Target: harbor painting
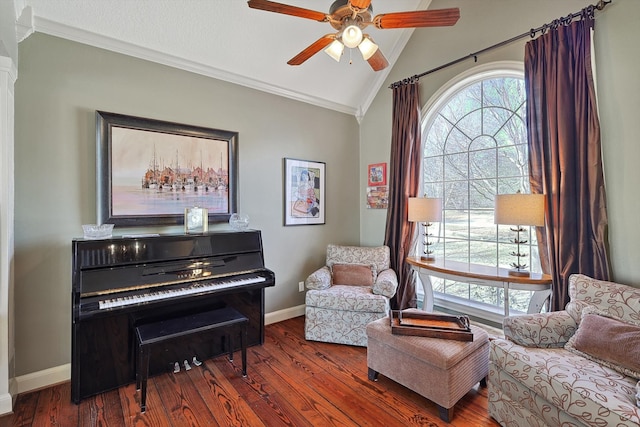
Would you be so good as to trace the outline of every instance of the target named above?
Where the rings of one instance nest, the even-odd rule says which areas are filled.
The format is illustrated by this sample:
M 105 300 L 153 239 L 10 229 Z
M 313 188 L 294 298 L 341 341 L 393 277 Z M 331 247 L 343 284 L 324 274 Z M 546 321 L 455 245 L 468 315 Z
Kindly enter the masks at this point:
M 235 210 L 237 197 L 235 193 L 237 133 L 120 115 L 111 113 L 97 112 L 98 138 L 98 170 L 98 208 L 99 222 L 127 226 L 170 224 L 183 224 L 185 208 L 199 207 L 207 208 L 210 222 L 225 222 Z

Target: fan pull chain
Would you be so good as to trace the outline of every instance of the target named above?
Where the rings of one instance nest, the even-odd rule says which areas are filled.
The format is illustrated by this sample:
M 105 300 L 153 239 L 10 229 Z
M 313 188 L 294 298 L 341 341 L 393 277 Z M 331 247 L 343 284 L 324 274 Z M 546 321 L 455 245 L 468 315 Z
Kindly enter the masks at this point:
M 349 57 L 350 55 L 349 61 L 350 66 L 352 63 L 352 53 L 353 49 L 349 49 Z

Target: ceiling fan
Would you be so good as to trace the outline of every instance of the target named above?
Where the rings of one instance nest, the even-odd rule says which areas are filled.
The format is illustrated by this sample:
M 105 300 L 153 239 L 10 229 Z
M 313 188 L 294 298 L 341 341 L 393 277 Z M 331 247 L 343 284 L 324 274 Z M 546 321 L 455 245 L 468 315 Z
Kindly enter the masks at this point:
M 338 62 L 341 57 L 345 46 L 349 48 L 358 47 L 363 57 L 376 72 L 388 67 L 388 61 L 370 36 L 362 32 L 367 26 L 372 25 L 379 29 L 451 26 L 457 22 L 460 16 L 459 8 L 400 12 L 380 14 L 372 18 L 372 10 L 371 0 L 336 0 L 331 6 L 328 14 L 321 12 L 266 0 L 248 0 L 248 6 L 252 8 L 304 18 L 322 22 L 328 22 L 338 32 L 324 35 L 287 62 L 290 65 L 299 65 L 323 49 L 330 56 Z

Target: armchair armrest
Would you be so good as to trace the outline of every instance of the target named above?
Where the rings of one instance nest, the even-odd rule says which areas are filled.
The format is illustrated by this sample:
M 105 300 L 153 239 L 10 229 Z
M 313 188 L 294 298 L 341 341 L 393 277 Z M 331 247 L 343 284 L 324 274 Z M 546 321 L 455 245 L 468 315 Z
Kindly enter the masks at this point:
M 565 311 L 552 312 L 508 317 L 503 320 L 503 327 L 505 338 L 522 346 L 528 347 L 549 348 L 562 348 L 575 332 L 577 325 L 574 319 Z
M 395 295 L 398 285 L 398 281 L 397 276 L 394 270 L 390 269 L 386 269 L 379 273 L 373 286 L 372 291 L 375 294 L 382 295 L 389 298 L 393 297 Z
M 328 289 L 331 285 L 331 272 L 327 266 L 323 266 L 317 270 L 312 273 L 305 281 L 305 287 L 309 290 L 317 290 Z

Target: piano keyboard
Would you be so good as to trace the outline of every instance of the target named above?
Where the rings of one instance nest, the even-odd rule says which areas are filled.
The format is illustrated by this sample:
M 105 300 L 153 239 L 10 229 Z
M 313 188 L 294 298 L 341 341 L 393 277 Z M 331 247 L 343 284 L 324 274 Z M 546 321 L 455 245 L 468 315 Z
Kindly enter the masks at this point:
M 138 304 L 147 302 L 160 300 L 215 290 L 257 283 L 266 281 L 266 278 L 258 276 L 248 277 L 249 278 L 235 279 L 226 281 L 201 283 L 183 288 L 156 291 L 143 294 L 122 297 L 99 301 L 99 310 L 106 309 L 115 308 Z

